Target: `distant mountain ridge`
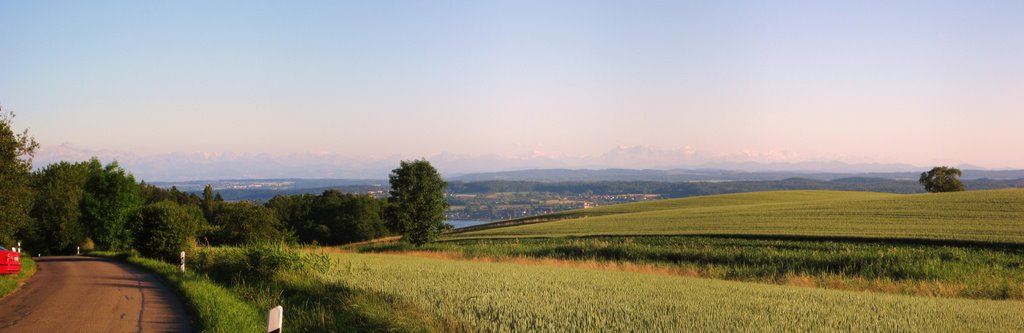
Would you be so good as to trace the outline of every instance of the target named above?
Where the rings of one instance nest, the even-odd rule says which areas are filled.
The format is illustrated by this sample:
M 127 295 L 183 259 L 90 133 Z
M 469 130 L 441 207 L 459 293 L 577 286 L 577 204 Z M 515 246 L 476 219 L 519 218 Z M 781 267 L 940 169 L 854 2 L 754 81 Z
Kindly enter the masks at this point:
M 400 160 L 426 158 L 448 179 L 485 179 L 481 175 L 501 175 L 507 179 L 563 179 L 567 180 L 584 179 L 577 175 L 558 178 L 526 177 L 508 173 L 556 170 L 589 173 L 616 171 L 619 175 L 595 177 L 602 180 L 654 179 L 670 181 L 776 180 L 792 176 L 801 177 L 814 174 L 813 179 L 857 175 L 908 178 L 932 166 L 901 163 L 875 163 L 820 159 L 780 158 L 771 152 L 750 152 L 728 153 L 683 149 L 667 149 L 649 146 L 621 146 L 597 155 L 561 155 L 534 151 L 527 154 L 495 154 L 473 155 L 442 153 L 426 155 L 351 156 L 323 151 L 280 154 L 216 152 L 188 152 L 145 155 L 115 150 L 82 148 L 69 143 L 57 145 L 43 145 L 33 159 L 34 168 L 38 168 L 60 161 L 83 161 L 95 156 L 104 162 L 116 161 L 138 179 L 166 182 L 184 182 L 200 179 L 386 179 L 389 172 L 397 166 Z M 960 163 L 953 165 L 963 170 L 995 170 L 991 168 Z M 692 173 L 688 178 L 674 173 Z M 725 173 L 743 174 L 725 177 Z M 972 172 L 965 177 L 973 178 Z M 675 177 L 656 174 L 664 173 Z
M 388 180 L 360 179 L 335 179 L 325 178 L 321 179 L 289 178 L 272 178 L 268 179 L 231 179 L 209 180 L 198 180 L 171 182 L 152 182 L 148 184 L 163 188 L 175 187 L 179 190 L 187 192 L 201 192 L 206 185 L 211 185 L 214 190 L 249 190 L 282 191 L 309 189 L 326 189 L 338 187 L 380 186 L 387 185 Z
M 534 169 L 499 172 L 473 173 L 450 178 L 449 180 L 466 182 L 504 180 L 513 181 L 560 182 L 572 181 L 578 182 L 627 181 L 684 182 L 758 181 L 774 181 L 797 178 L 831 181 L 846 178 L 876 178 L 898 180 L 917 180 L 921 172 L 868 172 L 852 173 L 800 171 L 742 171 L 718 169 L 674 169 L 668 170 L 638 169 Z M 989 179 L 1003 180 L 1024 178 L 1024 170 L 987 170 L 969 169 L 963 171 L 963 180 Z

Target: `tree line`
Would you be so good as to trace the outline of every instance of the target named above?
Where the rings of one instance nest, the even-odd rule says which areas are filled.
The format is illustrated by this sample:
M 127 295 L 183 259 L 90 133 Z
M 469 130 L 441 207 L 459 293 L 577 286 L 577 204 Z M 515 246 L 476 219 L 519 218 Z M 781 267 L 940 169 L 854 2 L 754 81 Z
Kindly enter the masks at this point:
M 331 190 L 318 195 L 279 195 L 263 204 L 248 201 L 226 202 L 208 185 L 201 196 L 180 191 L 175 188 L 165 189 L 141 182 L 137 184 L 134 177 L 115 162 L 103 166 L 97 158 L 84 162 L 61 162 L 52 164 L 30 174 L 30 188 L 34 196 L 28 216 L 30 222 L 13 235 L 28 244 L 35 253 L 56 254 L 74 253 L 77 247 L 118 251 L 136 250 L 145 255 L 173 260 L 179 250 L 198 245 L 247 245 L 279 242 L 324 245 L 337 245 L 401 234 L 405 229 L 402 218 L 394 218 L 390 224 L 386 222 L 388 200 Z M 433 239 L 414 233 L 409 239 Z
M 13 129 L 13 114 L 0 111 L 0 245 L 13 246 L 18 240 L 32 254 L 72 254 L 79 248 L 115 251 L 137 251 L 146 256 L 173 261 L 179 252 L 197 245 L 245 245 L 282 242 L 333 245 L 369 240 L 383 236 L 402 235 L 404 240 L 417 244 L 428 242 L 446 228 L 443 222 L 445 184 L 436 170 L 426 160 L 404 161 L 391 174 L 392 189 L 389 198 L 381 199 L 329 190 L 319 195 L 280 195 L 263 204 L 247 201 L 227 202 L 207 184 L 201 196 L 174 188 L 164 189 L 139 181 L 115 161 L 104 165 L 97 157 L 83 162 L 56 162 L 33 172 L 32 157 L 39 144 L 26 132 L 16 133 Z

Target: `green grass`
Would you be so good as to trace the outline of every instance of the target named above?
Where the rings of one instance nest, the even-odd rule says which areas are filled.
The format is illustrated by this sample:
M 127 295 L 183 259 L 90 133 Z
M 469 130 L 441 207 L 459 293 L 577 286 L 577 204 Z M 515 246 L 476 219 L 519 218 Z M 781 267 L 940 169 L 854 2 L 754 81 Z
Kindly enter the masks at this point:
M 446 236 L 451 239 L 513 237 L 550 237 L 606 235 L 740 235 L 932 240 L 1024 244 L 1024 189 L 976 191 L 950 193 L 901 195 L 864 192 L 818 191 L 787 191 L 732 194 L 645 202 L 558 213 L 531 218 L 536 221 L 553 221 L 454 233 Z M 531 222 L 518 219 L 511 224 Z
M 245 302 L 225 288 L 213 282 L 205 276 L 191 272 L 181 273 L 177 266 L 156 260 L 111 252 L 92 251 L 88 255 L 122 260 L 150 271 L 158 275 L 178 293 L 195 316 L 202 332 L 264 332 L 266 328 L 265 323 L 266 319 L 262 311 L 251 304 Z
M 566 267 L 457 261 L 379 254 L 333 254 L 330 261 L 330 269 L 306 278 L 343 285 L 347 288 L 387 295 L 429 311 L 444 320 L 463 324 L 471 330 L 489 332 L 527 331 L 548 332 L 585 331 L 796 331 L 923 332 L 1014 331 L 1024 326 L 1024 302 L 917 297 L 875 293 L 842 291 L 622 272 L 614 272 Z
M 450 331 L 456 327 L 449 327 L 435 320 L 433 316 L 419 308 L 390 296 L 366 290 L 354 290 L 343 284 L 310 277 L 330 270 L 325 256 L 314 253 L 300 253 L 277 246 L 246 248 L 203 248 L 192 262 L 195 270 L 201 270 L 232 293 L 242 299 L 261 308 L 270 308 L 281 304 L 285 310 L 285 330 L 295 332 L 411 332 Z
M 4 275 L 0 275 L 0 298 L 1 298 L 11 293 L 17 289 L 20 284 L 35 274 L 36 270 L 36 266 L 35 261 L 31 259 L 31 256 L 26 255 L 20 256 L 21 268 L 20 272 L 16 274 Z
M 838 289 L 879 291 L 908 294 L 951 297 L 1002 299 L 1024 299 L 1024 248 L 992 248 L 860 242 L 809 241 L 707 237 L 703 236 L 662 236 L 624 237 L 606 236 L 579 238 L 538 238 L 457 240 L 427 244 L 420 247 L 398 242 L 358 245 L 355 249 L 366 252 L 391 252 L 424 251 L 443 252 L 451 257 L 467 259 L 493 258 L 500 260 L 525 258 L 628 263 L 655 266 L 651 269 L 659 272 L 710 278 L 782 284 L 796 282 Z

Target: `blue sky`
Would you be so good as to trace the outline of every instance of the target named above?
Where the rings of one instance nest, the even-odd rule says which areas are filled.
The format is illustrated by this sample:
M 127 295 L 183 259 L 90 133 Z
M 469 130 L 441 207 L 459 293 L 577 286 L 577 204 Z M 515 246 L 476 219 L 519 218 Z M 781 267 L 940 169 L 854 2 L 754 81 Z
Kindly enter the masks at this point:
M 29 127 L 53 159 L 68 151 L 111 152 L 143 158 L 170 154 L 329 155 L 358 161 L 445 155 L 496 160 L 562 160 L 588 167 L 623 166 L 598 157 L 639 147 L 661 155 L 649 167 L 700 165 L 719 161 L 790 162 L 839 160 L 847 163 L 970 164 L 996 168 L 1024 168 L 1019 146 L 1024 140 L 1024 16 L 1024 2 L 1014 1 L 736 1 L 606 1 L 368 1 L 364 2 L 150 1 L 11 1 L 0 3 L 0 104 L 18 114 L 17 125 Z

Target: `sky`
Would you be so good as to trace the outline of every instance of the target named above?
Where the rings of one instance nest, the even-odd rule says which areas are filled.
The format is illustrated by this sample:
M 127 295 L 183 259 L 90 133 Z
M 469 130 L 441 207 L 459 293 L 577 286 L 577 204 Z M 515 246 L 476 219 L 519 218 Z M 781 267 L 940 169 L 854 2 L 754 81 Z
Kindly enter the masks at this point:
M 769 164 L 824 162 L 913 166 L 966 165 L 988 168 L 1024 168 L 1024 19 L 1024 1 L 566 1 L 0 1 L 0 106 L 17 114 L 15 126 L 28 129 L 42 145 L 36 164 L 91 155 L 124 161 L 154 178 L 202 177 L 188 167 L 234 164 L 237 176 L 274 176 L 361 175 L 337 168 L 377 170 L 409 158 L 439 159 L 450 172 L 496 171 L 515 168 L 580 167 L 677 168 L 749 162 Z M 266 173 L 252 172 L 262 160 L 291 166 Z M 151 170 L 170 161 L 181 169 L 162 174 Z

